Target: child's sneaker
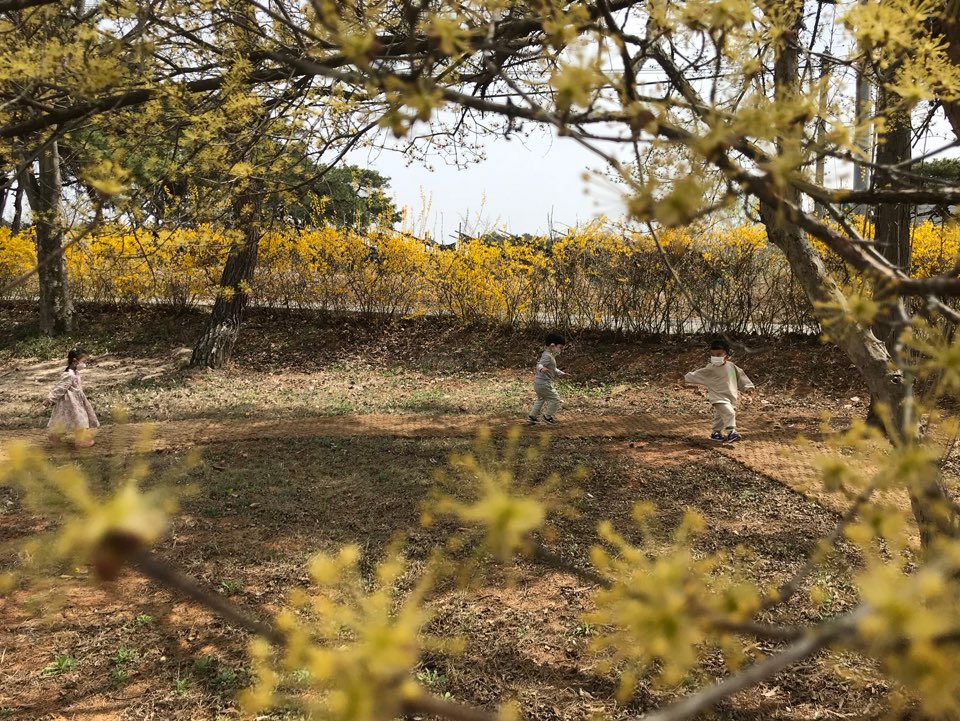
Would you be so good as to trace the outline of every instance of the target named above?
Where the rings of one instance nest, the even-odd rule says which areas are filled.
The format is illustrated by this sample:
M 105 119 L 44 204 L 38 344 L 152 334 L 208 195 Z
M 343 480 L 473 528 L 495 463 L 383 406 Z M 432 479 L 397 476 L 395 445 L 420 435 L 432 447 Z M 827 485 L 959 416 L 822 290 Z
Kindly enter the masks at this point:
M 729 443 L 736 442 L 742 440 L 742 436 L 735 431 L 731 431 L 726 437 L 724 441 Z
M 539 418 L 531 415 L 528 415 L 527 422 L 527 424 L 531 425 L 535 425 L 539 423 Z
M 558 421 L 554 417 L 550 416 L 543 416 L 543 422 L 549 426 L 555 426 L 559 425 Z
M 721 442 L 725 440 L 725 436 L 719 431 L 713 431 L 710 436 L 710 440 Z

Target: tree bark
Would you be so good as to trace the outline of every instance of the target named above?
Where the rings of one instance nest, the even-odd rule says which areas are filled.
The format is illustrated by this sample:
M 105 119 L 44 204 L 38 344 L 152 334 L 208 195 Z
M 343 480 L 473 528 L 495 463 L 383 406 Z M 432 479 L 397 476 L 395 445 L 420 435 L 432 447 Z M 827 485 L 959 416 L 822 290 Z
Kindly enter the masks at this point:
M 813 307 L 818 318 L 827 328 L 829 338 L 840 347 L 860 373 L 873 397 L 887 407 L 897 417 L 906 394 L 901 371 L 890 367 L 890 355 L 883 343 L 869 328 L 865 328 L 853 320 L 850 314 L 847 300 L 835 280 L 826 268 L 819 253 L 801 229 L 792 222 L 785 221 L 769 203 L 760 202 L 760 215 L 770 241 L 783 252 L 795 276 Z M 832 308 L 829 319 L 824 316 L 823 307 Z
M 886 117 L 889 129 L 879 141 L 876 156 L 873 187 L 877 189 L 895 189 L 901 186 L 885 168 L 910 159 L 912 154 L 912 131 L 910 113 L 892 108 L 901 99 L 889 91 L 881 81 L 878 97 L 877 113 Z M 874 242 L 881 254 L 893 265 L 909 274 L 911 261 L 911 205 L 907 203 L 880 203 L 875 210 Z M 888 316 L 880 316 L 875 324 L 874 332 L 883 341 L 891 355 L 895 353 L 901 326 Z M 874 287 L 874 293 L 879 300 L 884 298 L 883 287 Z M 871 410 L 875 410 L 875 404 L 871 402 Z
M 27 182 L 26 178 L 27 174 L 25 171 L 21 171 L 17 179 L 17 185 L 14 197 L 14 213 L 11 224 L 11 232 L 15 234 L 19 233 L 22 227 L 22 221 L 23 199 Z
M 861 374 L 875 403 L 882 403 L 888 410 L 895 427 L 895 435 L 909 443 L 918 441 L 914 425 L 903 422 L 903 405 L 909 389 L 904 383 L 902 373 L 892 365 L 889 350 L 870 328 L 864 327 L 852 318 L 846 298 L 826 268 L 819 253 L 798 225 L 784 217 L 774 205 L 761 199 L 760 214 L 771 242 L 783 252 L 821 322 L 825 325 L 830 339 L 842 349 Z M 909 488 L 911 506 L 918 524 L 922 546 L 928 549 L 937 537 L 956 537 L 958 533 L 958 520 L 950 508 L 946 489 L 939 474 L 920 488 Z M 774 71 L 775 92 L 778 98 L 790 99 L 799 91 L 798 51 L 785 42 L 778 50 Z M 798 31 L 802 22 L 803 2 L 793 2 L 792 9 L 795 20 L 794 32 Z M 799 192 L 789 185 L 783 192 L 786 200 L 800 208 Z M 825 307 L 833 309 L 828 318 L 823 311 Z M 780 147 L 795 140 L 787 139 L 779 143 Z
M 42 332 L 52 336 L 65 334 L 73 330 L 73 307 L 70 295 L 67 267 L 64 252 L 64 229 L 62 213 L 62 181 L 57 141 L 52 141 L 39 157 L 39 171 L 35 179 L 29 171 L 24 173 L 27 181 L 25 185 L 34 221 L 38 269 L 39 295 L 39 324 Z
M 953 65 L 960 66 L 960 0 L 944 0 L 941 20 L 937 29 L 947 46 L 947 53 Z M 943 101 L 945 114 L 952 127 L 956 137 L 960 139 L 960 101 Z
M 13 176 L 5 173 L 0 173 L 0 183 L 2 183 L 4 187 L 0 192 L 0 226 L 2 226 L 8 199 L 11 187 L 10 181 Z M 0 162 L 3 162 L 1 155 L 0 157 Z
M 230 360 L 240 329 L 244 311 L 249 299 L 248 291 L 252 283 L 257 260 L 259 243 L 262 236 L 261 219 L 262 191 L 257 185 L 238 195 L 235 201 L 235 218 L 243 229 L 244 237 L 242 242 L 234 245 L 230 250 L 219 286 L 219 292 L 205 330 L 192 353 L 191 365 L 197 367 L 220 368 Z
M 875 243 L 879 251 L 894 265 L 909 273 L 911 261 L 911 205 L 907 203 L 884 203 L 876 206 Z M 909 114 L 904 112 L 887 114 L 889 128 L 877 150 L 874 178 L 874 186 L 878 189 L 894 189 L 901 187 L 883 167 L 910 160 L 912 153 L 912 128 Z M 888 91 L 881 89 L 879 107 L 881 114 L 887 104 Z

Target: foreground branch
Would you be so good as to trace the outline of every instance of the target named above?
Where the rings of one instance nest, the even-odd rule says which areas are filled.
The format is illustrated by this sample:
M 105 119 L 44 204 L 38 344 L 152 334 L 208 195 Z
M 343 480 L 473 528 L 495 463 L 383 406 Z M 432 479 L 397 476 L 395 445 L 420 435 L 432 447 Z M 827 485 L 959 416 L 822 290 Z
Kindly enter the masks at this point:
M 814 190 L 808 185 L 801 188 L 816 199 L 834 203 L 863 204 L 896 204 L 900 203 L 919 204 L 953 205 L 960 203 L 960 188 L 954 187 L 945 187 L 938 189 L 908 188 L 894 189 L 855 190 L 829 189 L 818 188 Z
M 0 13 L 7 13 L 44 5 L 58 4 L 61 0 L 0 0 Z
M 133 566 L 145 576 L 168 588 L 184 595 L 218 614 L 228 622 L 262 637 L 281 648 L 286 647 L 287 637 L 275 628 L 256 619 L 246 613 L 236 605 L 222 596 L 210 592 L 202 587 L 193 579 L 184 575 L 168 564 L 160 560 L 151 551 L 140 549 L 131 553 L 129 558 Z
M 800 588 L 802 584 L 813 570 L 820 564 L 815 552 L 795 574 L 761 602 L 759 610 L 763 611 L 768 610 L 789 600 Z M 870 499 L 877 487 L 872 484 L 863 489 L 829 535 L 825 539 L 825 545 L 834 548 L 843 535 L 848 525 L 859 515 L 861 510 Z
M 425 694 L 403 702 L 402 711 L 403 716 L 428 715 L 460 721 L 499 721 L 498 714 L 445 700 L 438 697 Z
M 612 581 L 590 569 L 577 566 L 565 560 L 558 555 L 537 543 L 530 554 L 531 560 L 558 571 L 569 574 L 582 581 L 602 588 L 609 589 L 614 585 Z
M 146 549 L 132 547 L 129 539 L 120 535 L 106 538 L 104 544 L 106 550 L 115 557 L 127 559 L 137 571 L 164 587 L 184 595 L 206 608 L 213 611 L 229 623 L 264 638 L 280 649 L 286 648 L 288 640 L 286 635 L 274 627 L 258 620 L 224 597 L 206 590 L 193 579 L 179 572 L 176 568 L 161 560 L 152 552 Z M 426 693 L 422 693 L 403 701 L 403 715 L 433 715 L 457 721 L 497 721 L 497 714 L 470 706 L 448 701 Z
M 726 698 L 773 676 L 794 664 L 822 650 L 831 644 L 852 635 L 857 625 L 870 611 L 868 606 L 862 605 L 849 614 L 825 625 L 810 635 L 760 663 L 743 670 L 713 686 L 686 697 L 682 700 L 652 714 L 642 716 L 638 721 L 682 721 L 690 718 Z

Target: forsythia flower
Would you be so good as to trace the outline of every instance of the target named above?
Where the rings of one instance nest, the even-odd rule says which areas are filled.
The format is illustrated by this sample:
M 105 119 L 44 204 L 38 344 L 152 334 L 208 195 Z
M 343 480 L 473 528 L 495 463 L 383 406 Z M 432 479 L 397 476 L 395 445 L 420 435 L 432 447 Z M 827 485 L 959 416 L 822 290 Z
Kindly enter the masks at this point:
M 438 484 L 452 488 L 448 493 L 435 493 L 425 507 L 424 522 L 432 523 L 432 514 L 454 517 L 485 531 L 485 548 L 502 562 L 508 560 L 516 553 L 530 550 L 530 534 L 543 529 L 549 512 L 572 513 L 568 502 L 580 494 L 576 489 L 563 489 L 560 475 L 552 472 L 545 481 L 532 484 L 518 477 L 514 467 L 519 451 L 520 429 L 513 429 L 508 436 L 507 447 L 502 458 L 498 458 L 490 446 L 488 431 L 478 435 L 475 452 L 451 456 L 451 465 L 457 473 L 453 478 L 442 472 L 437 474 Z M 527 452 L 527 462 L 536 462 L 541 456 L 537 448 L 529 448 Z
M 721 553 L 699 556 L 694 553 L 689 542 L 704 529 L 704 518 L 689 510 L 674 534 L 674 542 L 668 552 L 656 557 L 648 550 L 656 544 L 648 526 L 654 510 L 651 505 L 639 505 L 633 513 L 645 540 L 639 547 L 631 544 L 607 522 L 600 524 L 599 534 L 615 552 L 594 546 L 591 556 L 598 571 L 610 579 L 610 586 L 595 593 L 596 610 L 586 616 L 589 622 L 605 628 L 592 644 L 596 650 L 609 652 L 614 660 L 626 663 L 621 679 L 620 696 L 624 700 L 633 692 L 636 679 L 656 666 L 660 680 L 667 685 L 677 685 L 698 664 L 712 635 L 711 628 L 718 620 L 742 621 L 750 618 L 759 605 L 759 594 L 753 584 L 730 575 L 712 573 L 725 562 Z
M 495 323 L 513 326 L 546 319 L 558 326 L 581 324 L 625 330 L 664 331 L 691 314 L 691 308 L 648 233 L 613 228 L 602 218 L 554 237 L 516 236 L 497 231 L 444 246 L 392 228 L 387 221 L 359 232 L 330 226 L 265 234 L 259 244 L 257 266 L 251 283 L 231 289 L 219 289 L 219 280 L 230 247 L 243 239 L 240 231 L 211 227 L 127 231 L 107 227 L 66 250 L 71 292 L 76 300 L 108 303 L 160 301 L 182 309 L 242 290 L 261 303 L 286 307 L 310 307 L 332 312 L 353 311 L 390 318 L 432 313 L 449 316 L 465 324 Z M 768 243 L 763 225 L 746 224 L 734 228 L 685 226 L 681 222 L 703 202 L 699 179 L 690 176 L 659 193 L 655 187 L 631 196 L 631 211 L 637 216 L 679 226 L 661 228 L 657 234 L 665 253 L 700 307 L 712 309 L 718 321 L 735 330 L 762 332 L 775 329 L 818 330 L 812 311 L 782 254 Z M 912 275 L 917 278 L 950 271 L 960 254 L 960 225 L 925 222 L 913 227 Z M 825 253 L 834 275 L 847 279 L 849 300 L 845 307 L 828 309 L 827 319 L 871 323 L 883 309 L 867 283 Z M 31 229 L 15 235 L 0 227 L 0 286 L 28 272 L 37 261 Z M 8 291 L 13 298 L 31 298 L 38 293 L 35 276 Z M 868 241 L 874 228 L 861 218 L 851 221 Z
M 25 507 L 41 512 L 56 509 L 62 521 L 50 540 L 43 543 L 32 543 L 29 556 L 35 564 L 70 562 L 76 565 L 92 563 L 100 576 L 108 579 L 114 577 L 124 561 L 124 555 L 130 551 L 154 545 L 166 531 L 168 518 L 177 506 L 174 494 L 165 487 L 143 492 L 139 486 L 150 470 L 146 462 L 136 461 L 124 468 L 113 491 L 101 496 L 94 492 L 85 473 L 74 465 L 54 466 L 38 449 L 15 441 L 6 448 L 8 459 L 0 465 L 0 485 L 8 485 L 20 489 Z
M 456 650 L 456 642 L 424 636 L 420 631 L 429 618 L 423 599 L 432 585 L 432 573 L 426 572 L 410 592 L 402 595 L 398 590 L 407 572 L 407 564 L 395 543 L 375 572 L 372 582 L 363 577 L 358 567 L 360 555 L 356 546 L 343 547 L 337 555 L 318 554 L 310 561 L 309 572 L 316 587 L 292 592 L 291 607 L 277 617 L 275 625 L 287 638 L 284 648 L 273 650 L 260 638 L 250 645 L 257 682 L 241 694 L 241 704 L 251 714 L 279 701 L 278 687 L 284 673 L 301 672 L 313 692 L 289 701 L 302 707 L 310 718 L 356 721 L 394 718 L 400 714 L 404 701 L 423 693 L 411 678 L 423 648 L 450 651 Z

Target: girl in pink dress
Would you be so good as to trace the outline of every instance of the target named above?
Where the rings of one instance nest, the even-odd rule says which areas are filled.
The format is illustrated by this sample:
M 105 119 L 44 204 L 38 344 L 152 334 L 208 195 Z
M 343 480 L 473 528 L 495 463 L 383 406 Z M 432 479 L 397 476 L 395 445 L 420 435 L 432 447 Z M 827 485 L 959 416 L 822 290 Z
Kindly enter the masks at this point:
M 76 447 L 81 448 L 94 445 L 93 429 L 98 428 L 100 424 L 91 404 L 84 394 L 80 373 L 85 367 L 89 354 L 81 348 L 75 348 L 68 353 L 68 364 L 59 381 L 47 397 L 46 404 L 53 406 L 53 411 L 47 427 L 50 439 L 56 442 L 66 440 L 71 436 Z

